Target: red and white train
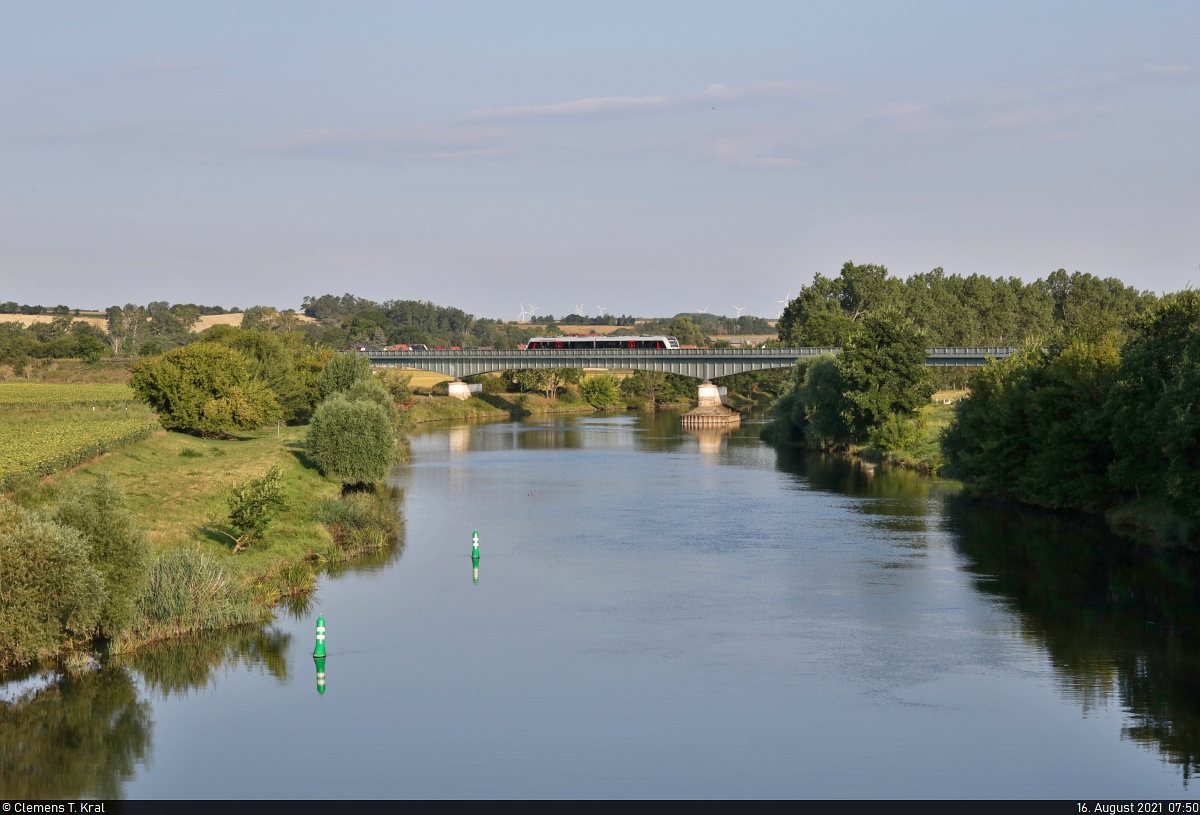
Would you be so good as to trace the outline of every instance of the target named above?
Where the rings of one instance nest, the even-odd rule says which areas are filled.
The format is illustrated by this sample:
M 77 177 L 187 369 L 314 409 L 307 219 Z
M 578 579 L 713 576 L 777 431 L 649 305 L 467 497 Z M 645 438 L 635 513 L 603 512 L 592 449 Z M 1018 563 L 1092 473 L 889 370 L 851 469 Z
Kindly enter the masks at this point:
M 676 349 L 681 348 L 676 338 L 669 336 L 647 336 L 609 337 L 597 335 L 588 336 L 531 337 L 526 346 L 526 350 L 568 350 L 575 349 L 582 350 L 605 349 Z

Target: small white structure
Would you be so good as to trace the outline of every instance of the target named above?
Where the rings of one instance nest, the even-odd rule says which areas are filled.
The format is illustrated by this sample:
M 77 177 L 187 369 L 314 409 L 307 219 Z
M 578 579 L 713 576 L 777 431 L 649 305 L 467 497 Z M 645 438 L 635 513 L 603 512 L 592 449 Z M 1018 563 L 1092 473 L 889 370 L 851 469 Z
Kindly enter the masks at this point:
M 455 380 L 448 383 L 448 395 L 461 400 L 465 400 L 469 398 L 473 395 L 482 393 L 482 384 L 471 384 L 463 382 L 459 380 Z

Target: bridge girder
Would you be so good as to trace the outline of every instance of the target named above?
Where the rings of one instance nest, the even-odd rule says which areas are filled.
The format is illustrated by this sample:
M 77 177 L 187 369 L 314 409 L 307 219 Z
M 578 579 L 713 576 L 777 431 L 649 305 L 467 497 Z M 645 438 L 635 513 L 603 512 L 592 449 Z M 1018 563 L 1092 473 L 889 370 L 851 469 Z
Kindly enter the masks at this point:
M 411 368 L 430 371 L 460 379 L 467 376 L 510 370 L 557 368 L 660 371 L 705 380 L 712 380 L 741 373 L 790 367 L 800 359 L 838 353 L 836 348 L 773 348 L 769 349 L 642 349 L 486 350 L 374 351 L 363 352 L 374 366 Z M 933 366 L 981 366 L 989 360 L 1006 357 L 1018 349 L 1005 347 L 967 348 L 927 348 L 926 364 Z

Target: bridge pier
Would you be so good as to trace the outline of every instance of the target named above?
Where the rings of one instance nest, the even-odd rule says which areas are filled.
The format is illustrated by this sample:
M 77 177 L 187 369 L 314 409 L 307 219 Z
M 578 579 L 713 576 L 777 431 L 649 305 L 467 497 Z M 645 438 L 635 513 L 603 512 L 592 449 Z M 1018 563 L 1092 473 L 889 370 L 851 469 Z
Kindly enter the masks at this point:
M 468 384 L 458 379 L 456 379 L 448 383 L 448 396 L 462 400 L 466 400 L 470 398 L 471 392 Z
M 718 387 L 706 378 L 698 387 L 698 407 L 712 407 L 721 405 L 721 399 Z

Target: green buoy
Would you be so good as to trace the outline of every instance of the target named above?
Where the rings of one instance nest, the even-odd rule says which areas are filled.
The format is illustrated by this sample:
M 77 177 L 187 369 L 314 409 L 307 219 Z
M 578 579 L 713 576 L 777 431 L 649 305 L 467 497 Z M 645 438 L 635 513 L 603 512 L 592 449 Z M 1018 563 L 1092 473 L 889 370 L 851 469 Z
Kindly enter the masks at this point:
M 318 616 L 316 624 L 316 643 L 313 657 L 322 661 L 326 656 L 325 639 L 325 621 L 323 616 Z M 318 669 L 323 671 L 323 666 Z

